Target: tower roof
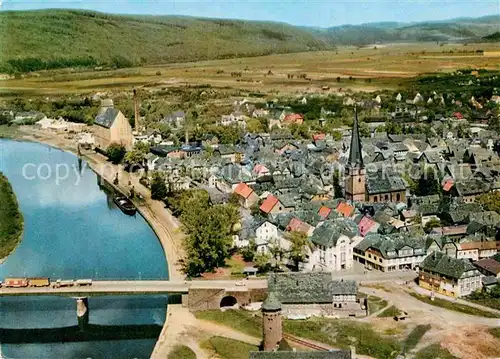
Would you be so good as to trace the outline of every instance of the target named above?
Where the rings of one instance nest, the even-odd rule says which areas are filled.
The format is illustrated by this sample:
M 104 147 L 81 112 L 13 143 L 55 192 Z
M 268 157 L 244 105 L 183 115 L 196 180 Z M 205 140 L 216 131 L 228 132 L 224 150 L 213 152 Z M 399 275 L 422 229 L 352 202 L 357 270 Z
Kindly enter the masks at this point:
M 350 148 L 348 163 L 347 164 L 352 167 L 363 167 L 362 148 L 361 142 L 359 134 L 358 121 L 357 112 L 355 108 L 355 117 L 352 132 Z
M 281 303 L 278 299 L 274 292 L 270 291 L 267 297 L 263 303 L 261 307 L 263 311 L 276 311 L 281 310 Z

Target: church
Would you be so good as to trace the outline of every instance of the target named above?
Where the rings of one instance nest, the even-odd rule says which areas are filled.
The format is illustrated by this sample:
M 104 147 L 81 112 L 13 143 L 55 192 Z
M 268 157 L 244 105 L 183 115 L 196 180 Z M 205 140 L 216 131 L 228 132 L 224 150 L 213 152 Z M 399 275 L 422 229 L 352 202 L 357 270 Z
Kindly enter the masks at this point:
M 367 173 L 364 165 L 362 151 L 362 145 L 359 132 L 357 112 L 355 112 L 355 117 L 352 132 L 348 160 L 345 169 L 345 197 L 350 200 L 360 202 L 378 203 L 381 202 L 401 202 L 406 203 L 406 185 L 401 176 L 390 168 L 385 168 Z

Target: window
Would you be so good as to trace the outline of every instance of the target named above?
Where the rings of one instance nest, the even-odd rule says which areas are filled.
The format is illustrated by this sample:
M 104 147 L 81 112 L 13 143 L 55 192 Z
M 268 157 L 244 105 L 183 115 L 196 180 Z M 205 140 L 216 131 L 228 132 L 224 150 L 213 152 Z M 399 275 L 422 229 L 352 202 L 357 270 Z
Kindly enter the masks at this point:
M 374 198 L 374 202 L 377 203 L 378 201 L 378 196 L 375 196 Z
M 386 194 L 384 198 L 386 202 L 387 201 L 389 200 L 389 196 L 387 195 Z
M 361 176 L 358 180 L 359 183 L 361 183 L 362 179 L 361 181 Z
M 401 197 L 399 193 L 396 195 L 396 200 L 399 201 L 400 201 Z

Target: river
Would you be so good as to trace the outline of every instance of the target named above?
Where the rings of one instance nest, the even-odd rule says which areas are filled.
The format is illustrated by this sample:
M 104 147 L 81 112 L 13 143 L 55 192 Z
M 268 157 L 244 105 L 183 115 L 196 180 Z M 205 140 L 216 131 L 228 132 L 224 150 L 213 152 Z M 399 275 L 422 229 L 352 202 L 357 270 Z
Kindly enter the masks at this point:
M 16 194 L 25 222 L 24 236 L 19 246 L 0 266 L 0 278 L 13 276 L 30 277 L 37 276 L 68 279 L 82 278 L 105 279 L 168 279 L 168 269 L 163 250 L 155 234 L 146 221 L 138 214 L 133 217 L 125 215 L 115 206 L 110 197 L 100 184 L 100 179 L 87 165 L 72 154 L 41 144 L 0 139 L 0 169 L 8 178 Z M 1 352 L 5 358 L 149 358 L 157 338 L 152 338 L 151 331 L 147 339 L 136 335 L 127 340 L 102 340 L 39 344 L 41 335 L 29 335 L 25 344 L 0 344 Z M 0 329 L 64 328 L 77 325 L 75 299 L 54 297 L 12 297 L 0 299 Z M 166 296 L 141 296 L 125 297 L 89 297 L 90 324 L 117 326 L 124 330 L 130 325 L 150 325 L 148 329 L 160 330 L 165 320 L 167 300 Z

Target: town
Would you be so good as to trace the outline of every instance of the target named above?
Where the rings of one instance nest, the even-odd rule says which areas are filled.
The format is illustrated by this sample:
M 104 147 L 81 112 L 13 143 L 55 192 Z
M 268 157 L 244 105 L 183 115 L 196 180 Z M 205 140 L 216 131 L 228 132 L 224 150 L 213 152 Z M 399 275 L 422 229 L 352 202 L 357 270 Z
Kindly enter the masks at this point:
M 419 358 L 435 358 L 411 351 L 430 328 L 431 321 L 415 326 L 416 343 L 402 347 L 395 345 L 376 351 L 354 342 L 339 341 L 341 350 L 312 329 L 309 337 L 299 323 L 310 318 L 370 318 L 380 316 L 407 322 L 413 308 L 420 305 L 491 318 L 500 317 L 500 79 L 497 71 L 462 69 L 452 73 L 419 77 L 410 91 L 345 92 L 338 83 L 313 93 L 275 96 L 256 94 L 223 98 L 217 90 L 208 88 L 179 89 L 181 98 L 208 98 L 201 107 L 195 100 L 164 112 L 161 97 L 143 88 L 132 89 L 126 93 L 100 93 L 78 99 L 30 102 L 15 101 L 5 105 L 1 121 L 36 139 L 58 139 L 84 158 L 90 154 L 116 166 L 110 175 L 116 188 L 121 189 L 131 202 L 140 207 L 148 193 L 152 200 L 160 201 L 179 222 L 184 235 L 175 245 L 182 254 L 173 264 L 186 280 L 201 278 L 236 280 L 242 291 L 251 281 L 267 277 L 268 294 L 261 305 L 263 338 L 262 351 L 252 350 L 250 358 L 303 358 L 289 344 L 321 352 L 317 358 L 393 357 L 412 354 Z M 255 303 L 243 303 L 233 296 L 224 297 L 219 306 L 231 315 L 227 308 L 245 308 L 251 312 Z M 457 357 L 469 358 L 467 349 L 460 348 Z M 429 311 L 421 319 L 429 320 Z

